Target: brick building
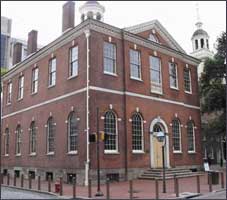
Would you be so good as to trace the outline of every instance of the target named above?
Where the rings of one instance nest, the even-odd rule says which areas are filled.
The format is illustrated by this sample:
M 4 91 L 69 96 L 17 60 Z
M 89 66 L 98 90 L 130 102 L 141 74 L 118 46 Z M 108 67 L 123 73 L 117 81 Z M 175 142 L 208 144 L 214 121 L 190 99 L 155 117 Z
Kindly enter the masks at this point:
M 62 175 L 65 181 L 76 174 L 79 183 L 87 183 L 88 177 L 96 177 L 97 162 L 96 155 L 96 142 L 88 142 L 89 136 L 97 131 L 96 109 L 99 108 L 99 130 L 105 132 L 105 141 L 100 141 L 100 157 L 101 177 L 109 176 L 117 177 L 121 180 L 127 177 L 136 177 L 148 168 L 162 168 L 161 145 L 156 136 L 161 132 L 166 133 L 165 163 L 168 168 L 178 167 L 199 168 L 202 163 L 200 124 L 200 110 L 198 90 L 197 66 L 201 61 L 188 55 L 184 51 L 161 24 L 157 20 L 123 29 L 118 28 L 102 22 L 105 9 L 98 3 L 94 1 L 88 1 L 80 9 L 82 22 L 74 28 L 74 2 L 67 2 L 63 7 L 63 32 L 61 36 L 40 50 L 36 52 L 36 32 L 32 31 L 29 35 L 29 44 L 31 55 L 17 65 L 2 77 L 3 87 L 2 144 L 2 170 L 9 173 L 41 175 L 44 180 L 48 174 L 56 178 Z

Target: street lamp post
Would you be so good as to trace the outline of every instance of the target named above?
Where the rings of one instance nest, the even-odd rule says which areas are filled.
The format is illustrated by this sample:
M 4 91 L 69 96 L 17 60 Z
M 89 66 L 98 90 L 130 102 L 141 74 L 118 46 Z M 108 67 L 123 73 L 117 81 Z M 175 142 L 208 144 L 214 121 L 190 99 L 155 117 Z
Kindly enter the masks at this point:
M 96 143 L 97 149 L 97 192 L 95 196 L 103 196 L 103 193 L 101 192 L 100 185 L 100 154 L 99 156 L 100 148 L 99 149 L 100 140 L 99 125 L 99 109 L 97 106 L 97 139 Z

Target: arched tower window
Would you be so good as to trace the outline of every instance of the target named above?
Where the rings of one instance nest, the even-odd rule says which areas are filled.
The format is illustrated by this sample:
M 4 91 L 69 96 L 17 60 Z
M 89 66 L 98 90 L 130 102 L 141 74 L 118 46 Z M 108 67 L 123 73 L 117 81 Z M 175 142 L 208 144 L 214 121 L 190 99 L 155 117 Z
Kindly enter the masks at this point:
M 101 18 L 101 14 L 98 12 L 96 15 L 96 20 L 99 20 L 100 22 Z
M 81 16 L 81 21 L 83 22 L 85 19 L 85 15 L 83 13 Z
M 204 48 L 204 39 L 203 38 L 200 40 L 201 44 L 201 48 Z
M 94 14 L 92 13 L 94 12 L 90 11 L 87 13 L 87 18 L 89 19 L 93 19 Z
M 198 40 L 196 38 L 195 43 L 195 48 L 197 51 L 198 47 Z
M 209 42 L 207 38 L 206 41 L 207 49 L 209 49 Z
M 116 123 L 117 118 L 114 112 L 110 110 L 105 113 L 104 126 L 104 131 L 106 136 L 105 145 L 105 150 L 110 151 L 117 151 L 118 149 L 118 145 L 117 128 L 117 121 Z
M 132 117 L 132 150 L 135 151 L 143 151 L 143 120 L 140 114 L 139 113 L 135 113 Z

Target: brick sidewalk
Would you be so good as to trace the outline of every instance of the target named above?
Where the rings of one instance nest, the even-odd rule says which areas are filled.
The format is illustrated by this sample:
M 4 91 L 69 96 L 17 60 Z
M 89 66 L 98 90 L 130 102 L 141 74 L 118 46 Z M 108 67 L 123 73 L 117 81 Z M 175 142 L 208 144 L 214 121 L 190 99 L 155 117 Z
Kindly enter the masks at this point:
M 134 198 L 139 199 L 155 199 L 155 181 L 151 180 L 133 180 L 133 189 L 135 192 L 133 195 Z M 116 182 L 114 183 L 110 183 L 110 198 L 121 199 L 129 199 L 129 182 Z M 189 177 L 187 178 L 181 178 L 178 180 L 179 184 L 179 193 L 188 192 L 197 193 L 197 188 L 196 177 Z M 159 198 L 161 199 L 172 198 L 176 198 L 176 194 L 174 192 L 174 180 L 172 179 L 166 181 L 166 193 L 162 193 L 162 181 L 159 181 Z M 209 193 L 209 186 L 207 182 L 208 178 L 207 174 L 204 173 L 200 178 L 200 188 L 201 194 L 205 194 Z M 88 198 L 88 187 L 82 186 L 76 186 L 76 197 L 83 197 Z M 70 199 L 73 195 L 72 185 L 64 183 L 63 186 L 63 196 L 68 196 Z M 47 181 L 41 181 L 41 191 L 48 191 L 48 185 Z M 221 181 L 219 175 L 219 185 L 212 185 L 213 191 L 221 190 Z M 104 195 L 102 198 L 99 197 L 99 199 L 105 199 L 106 197 L 106 185 L 101 185 L 101 190 Z M 97 186 L 92 186 L 92 198 L 98 198 L 95 195 L 97 190 Z M 38 188 L 37 184 L 37 180 L 32 180 L 32 189 L 37 189 Z M 24 188 L 28 188 L 28 180 L 24 179 Z M 51 192 L 54 192 L 54 182 L 51 182 Z M 17 187 L 20 187 L 20 179 L 17 179 Z M 5 175 L 4 180 L 4 184 L 7 185 L 7 178 Z M 224 172 L 224 183 L 226 183 L 226 177 L 226 172 Z M 11 177 L 10 181 L 10 185 L 13 185 L 13 180 Z

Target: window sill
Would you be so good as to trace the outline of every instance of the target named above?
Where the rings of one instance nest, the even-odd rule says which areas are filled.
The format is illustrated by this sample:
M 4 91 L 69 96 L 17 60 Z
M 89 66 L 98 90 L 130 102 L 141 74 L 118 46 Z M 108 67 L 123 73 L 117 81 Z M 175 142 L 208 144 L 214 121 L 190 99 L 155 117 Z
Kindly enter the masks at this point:
M 153 94 L 164 95 L 163 92 L 153 91 L 151 90 L 152 95 Z
M 115 76 L 113 77 L 117 77 L 119 76 L 115 73 L 107 72 L 104 71 L 104 74 L 106 75 Z
M 52 85 L 50 85 L 49 84 L 48 89 L 50 89 L 56 86 L 56 84 Z
M 66 79 L 69 80 L 76 78 L 78 75 L 73 75 L 75 76 L 71 76 Z
M 19 157 L 21 156 L 21 153 L 19 154 L 14 155 L 17 157 Z
M 66 154 L 70 155 L 74 155 L 78 154 L 78 151 L 71 151 Z
M 139 78 L 131 77 L 129 78 L 136 81 L 144 82 L 143 81 L 143 80 Z
M 33 92 L 35 93 L 31 93 L 31 96 L 35 95 L 39 92 Z
M 8 157 L 9 157 L 9 154 L 6 154 L 3 156 Z
M 29 157 L 30 156 L 36 156 L 38 154 L 34 153 L 30 153 Z
M 104 154 L 120 154 L 118 151 L 110 150 L 104 150 Z
M 7 103 L 6 106 L 9 106 L 13 103 Z
M 183 91 L 187 94 L 192 94 L 192 92 L 187 91 Z
M 133 150 L 132 153 L 135 154 L 143 154 L 146 153 L 142 150 Z
M 179 91 L 179 88 L 177 87 L 171 87 L 170 85 L 170 89 L 174 90 Z
M 180 151 L 173 151 L 174 154 L 182 154 L 184 152 Z
M 22 98 L 18 98 L 17 101 L 19 102 L 23 100 L 23 96 Z
M 49 153 L 45 154 L 49 156 L 50 155 L 54 155 L 56 153 L 52 152 L 47 152 Z
M 194 151 L 188 151 L 188 154 L 196 154 L 196 152 Z

